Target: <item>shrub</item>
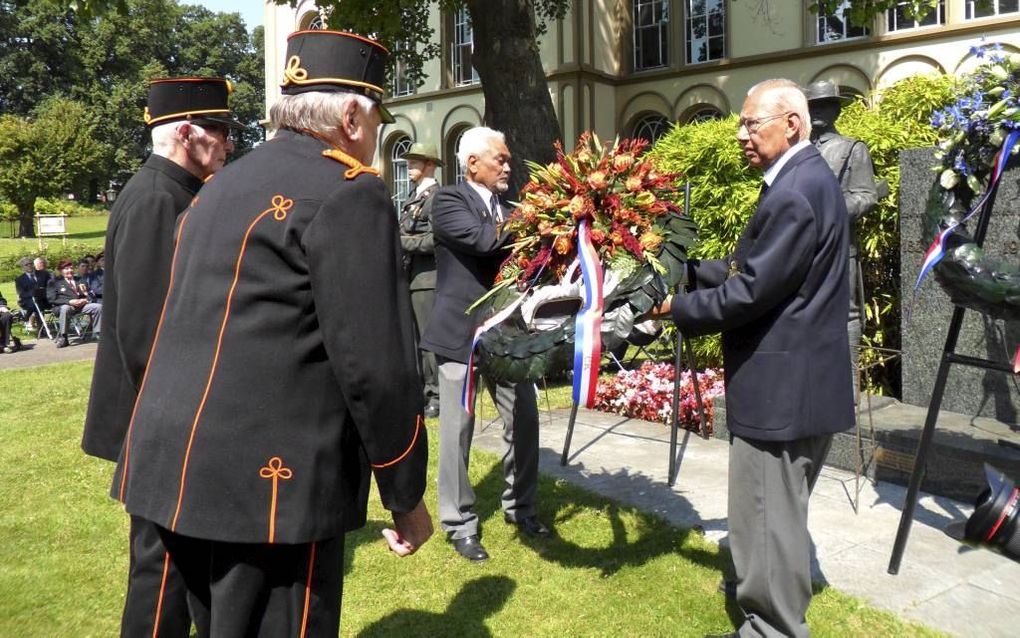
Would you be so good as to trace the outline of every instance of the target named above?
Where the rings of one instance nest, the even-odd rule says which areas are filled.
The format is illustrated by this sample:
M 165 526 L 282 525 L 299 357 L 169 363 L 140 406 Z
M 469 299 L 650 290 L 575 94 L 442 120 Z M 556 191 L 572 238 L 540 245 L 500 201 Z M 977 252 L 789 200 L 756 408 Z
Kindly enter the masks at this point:
M 928 122 L 933 111 L 951 103 L 955 81 L 951 76 L 911 76 L 885 90 L 874 107 L 860 100 L 844 108 L 836 127 L 842 134 L 862 140 L 868 145 L 875 165 L 876 177 L 889 183 L 890 195 L 857 225 L 867 301 L 864 346 L 900 349 L 899 231 L 898 226 L 899 154 L 901 150 L 934 145 L 936 137 Z M 698 258 L 723 258 L 731 253 L 742 230 L 754 210 L 761 181 L 760 173 L 750 170 L 735 139 L 737 116 L 676 127 L 656 143 L 650 155 L 661 171 L 680 172 L 691 182 L 691 213 L 699 227 L 699 241 L 691 253 Z M 898 361 L 871 374 L 872 391 L 899 395 Z M 718 337 L 694 339 L 699 365 L 717 366 L 722 364 Z
M 23 272 L 21 266 L 17 263 L 24 257 L 34 258 L 41 257 L 46 259 L 48 263 L 47 269 L 53 272 L 61 261 L 70 260 L 76 264 L 86 255 L 94 255 L 101 250 L 92 245 L 81 243 L 70 243 L 65 246 L 54 243 L 42 250 L 34 249 L 29 253 L 0 257 L 0 280 L 12 280 Z
M 675 377 L 674 366 L 667 363 L 644 362 L 637 370 L 619 372 L 610 379 L 600 379 L 597 387 L 595 409 L 634 418 L 667 424 L 671 423 L 673 390 Z M 688 430 L 701 431 L 700 416 L 697 405 L 691 373 L 684 369 L 681 373 L 679 412 L 680 425 Z M 705 409 L 707 435 L 713 431 L 713 399 L 723 394 L 723 376 L 719 369 L 707 369 L 698 373 L 697 378 Z

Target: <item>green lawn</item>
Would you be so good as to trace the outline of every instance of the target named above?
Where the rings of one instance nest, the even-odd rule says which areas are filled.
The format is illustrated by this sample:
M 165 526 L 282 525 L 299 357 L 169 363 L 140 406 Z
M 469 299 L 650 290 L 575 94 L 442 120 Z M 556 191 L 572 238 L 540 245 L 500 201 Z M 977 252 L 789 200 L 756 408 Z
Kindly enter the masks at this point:
M 497 457 L 475 450 L 471 470 L 477 488 L 486 544 L 494 558 L 481 566 L 463 561 L 438 534 L 416 555 L 402 560 L 388 554 L 378 533 L 388 518 L 374 500 L 367 528 L 347 537 L 342 634 L 346 636 L 458 635 L 463 636 L 697 636 L 731 629 L 726 600 L 715 590 L 726 560 L 717 547 L 694 532 L 674 528 L 661 520 L 559 481 L 542 478 L 540 516 L 555 524 L 559 537 L 545 542 L 521 542 L 501 520 L 498 504 L 501 481 Z M 78 446 L 93 364 L 85 362 L 0 372 L 0 413 L 6 417 L 0 434 L 0 546 L 0 636 L 115 636 L 125 588 L 127 519 L 119 505 L 107 498 L 112 465 L 83 455 Z M 937 633 L 900 621 L 828 588 L 816 595 L 808 617 L 816 636 L 931 636 Z M 430 427 L 431 461 L 427 504 L 435 506 L 435 422 Z M 567 390 L 557 388 L 551 401 L 559 407 L 570 400 Z

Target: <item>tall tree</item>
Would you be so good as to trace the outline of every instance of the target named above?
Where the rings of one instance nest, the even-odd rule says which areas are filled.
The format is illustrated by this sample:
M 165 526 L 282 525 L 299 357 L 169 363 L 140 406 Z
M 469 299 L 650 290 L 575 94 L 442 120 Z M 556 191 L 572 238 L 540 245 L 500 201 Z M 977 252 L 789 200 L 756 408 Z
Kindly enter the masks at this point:
M 94 136 L 97 129 L 96 119 L 83 104 L 63 98 L 52 98 L 42 103 L 31 118 L 9 115 L 0 116 L 0 195 L 18 207 L 21 237 L 31 237 L 35 235 L 33 222 L 36 202 L 40 197 L 58 196 L 68 191 L 82 188 L 84 182 L 91 178 L 93 166 L 102 162 L 112 149 Z

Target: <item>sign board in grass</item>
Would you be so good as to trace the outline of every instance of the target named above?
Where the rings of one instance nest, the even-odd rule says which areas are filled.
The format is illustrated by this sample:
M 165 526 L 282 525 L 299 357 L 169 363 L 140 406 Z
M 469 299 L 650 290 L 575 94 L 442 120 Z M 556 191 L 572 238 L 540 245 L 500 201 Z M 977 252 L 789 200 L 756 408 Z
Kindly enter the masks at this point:
M 43 237 L 48 236 L 60 236 L 65 246 L 67 239 L 66 222 L 66 215 L 59 214 L 57 215 L 36 215 L 37 235 L 39 239 L 39 247 L 41 251 L 44 248 Z

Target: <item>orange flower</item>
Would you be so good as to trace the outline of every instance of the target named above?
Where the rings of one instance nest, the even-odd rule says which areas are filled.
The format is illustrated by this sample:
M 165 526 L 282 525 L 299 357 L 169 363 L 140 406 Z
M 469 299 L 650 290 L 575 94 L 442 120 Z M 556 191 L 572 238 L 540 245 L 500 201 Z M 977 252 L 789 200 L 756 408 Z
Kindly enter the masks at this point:
M 539 234 L 543 236 L 548 235 L 551 231 L 553 226 L 551 222 L 547 221 L 541 221 L 538 225 L 538 230 Z
M 576 218 L 582 215 L 585 208 L 585 200 L 583 196 L 579 195 L 575 195 L 570 201 L 567 207 L 569 212 Z
M 662 244 L 662 237 L 656 233 L 650 230 L 644 232 L 640 237 L 639 241 L 643 249 L 647 251 L 654 251 Z
M 569 235 L 562 235 L 557 237 L 553 246 L 556 252 L 562 255 L 567 255 L 574 247 Z
M 616 156 L 613 160 L 613 166 L 616 171 L 622 172 L 630 168 L 633 164 L 635 160 L 634 156 L 629 153 L 624 153 Z
M 629 192 L 636 192 L 641 190 L 642 186 L 642 181 L 640 177 L 636 176 L 631 176 L 626 180 L 625 185 Z
M 595 190 L 603 190 L 608 186 L 606 174 L 602 171 L 594 171 L 588 176 L 587 181 L 588 186 Z
M 599 244 L 603 243 L 606 239 L 606 235 L 604 231 L 597 229 L 592 229 L 590 233 L 590 238 L 593 244 Z

